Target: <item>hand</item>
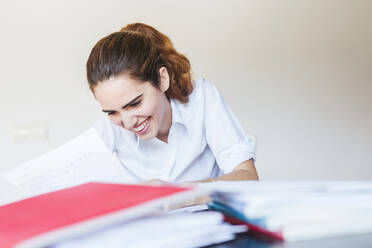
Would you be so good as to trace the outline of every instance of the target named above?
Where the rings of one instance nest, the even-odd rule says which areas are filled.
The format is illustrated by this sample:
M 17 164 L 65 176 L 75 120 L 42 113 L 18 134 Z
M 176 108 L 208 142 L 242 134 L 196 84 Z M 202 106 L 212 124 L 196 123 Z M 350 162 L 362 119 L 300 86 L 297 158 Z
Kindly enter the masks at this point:
M 166 205 L 163 206 L 163 211 L 167 211 L 176 209 L 189 206 L 204 204 L 211 201 L 211 199 L 207 194 L 206 196 L 196 197 L 190 197 L 190 198 L 176 204 Z M 158 186 L 164 185 L 168 185 L 171 183 L 162 180 L 160 179 L 150 179 L 152 180 L 148 180 L 140 182 L 139 184 L 143 185 Z M 177 186 L 184 187 L 193 187 L 197 185 L 197 183 L 189 182 L 187 183 L 178 184 Z
M 182 202 L 176 203 L 178 204 L 164 205 L 163 207 L 163 211 L 166 212 L 168 211 L 186 207 L 197 205 L 202 205 L 206 204 L 212 200 L 209 195 L 203 195 L 205 196 L 197 197 L 196 198 L 194 197 L 190 198 Z
M 152 180 L 147 180 L 139 183 L 139 184 L 146 185 L 155 186 L 159 186 L 169 184 L 169 183 L 160 179 L 150 179 Z

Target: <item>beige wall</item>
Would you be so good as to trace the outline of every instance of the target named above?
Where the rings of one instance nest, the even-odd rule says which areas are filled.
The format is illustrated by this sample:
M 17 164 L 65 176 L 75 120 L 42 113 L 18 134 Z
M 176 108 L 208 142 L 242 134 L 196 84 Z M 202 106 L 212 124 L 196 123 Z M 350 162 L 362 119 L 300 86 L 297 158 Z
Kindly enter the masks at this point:
M 85 62 L 92 47 L 99 38 L 116 30 L 130 22 L 141 21 L 155 26 L 170 36 L 178 49 L 189 57 L 193 66 L 195 77 L 203 76 L 216 85 L 240 120 L 246 132 L 257 138 L 257 167 L 262 179 L 372 179 L 372 154 L 371 150 L 372 130 L 372 27 L 372 1 L 366 0 L 262 0 L 148 1 L 99 0 L 81 1 L 40 1 L 9 1 L 0 1 L 0 68 L 1 72 L 0 109 L 1 116 L 0 129 L 0 172 L 4 171 L 62 144 L 90 126 L 98 116 L 100 112 L 88 89 L 85 77 Z M 16 124 L 34 122 L 47 122 L 49 129 L 49 140 L 43 141 L 15 142 L 13 137 Z

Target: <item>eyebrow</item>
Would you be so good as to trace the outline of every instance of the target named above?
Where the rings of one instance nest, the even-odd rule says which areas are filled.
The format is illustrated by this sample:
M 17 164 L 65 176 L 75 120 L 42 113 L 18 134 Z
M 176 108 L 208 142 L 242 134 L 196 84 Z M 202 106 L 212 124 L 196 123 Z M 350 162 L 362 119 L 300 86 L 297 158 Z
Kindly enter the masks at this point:
M 138 96 L 133 99 L 122 107 L 122 109 L 128 108 L 127 107 L 135 102 L 144 95 L 142 94 Z M 106 113 L 115 112 L 115 110 L 101 110 Z

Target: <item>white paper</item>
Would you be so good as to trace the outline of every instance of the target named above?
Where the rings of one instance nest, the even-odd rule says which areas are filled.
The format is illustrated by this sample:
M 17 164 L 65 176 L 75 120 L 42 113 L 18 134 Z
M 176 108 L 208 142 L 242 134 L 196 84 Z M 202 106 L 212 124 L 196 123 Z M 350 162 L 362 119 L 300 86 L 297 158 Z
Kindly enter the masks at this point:
M 195 247 L 199 247 L 226 241 L 233 239 L 235 233 L 246 231 L 246 228 L 241 226 L 233 226 L 222 222 L 223 218 L 221 214 L 216 212 L 202 212 L 198 213 L 175 213 L 156 216 L 151 216 L 142 218 L 128 222 L 123 223 L 114 227 L 109 228 L 84 237 L 63 242 L 53 248 L 93 248 L 97 247 L 114 248 L 118 247 L 135 248 L 150 248 L 177 247 L 182 248 Z
M 273 181 L 219 181 L 211 183 L 204 183 L 202 186 L 216 191 L 240 195 L 249 194 L 249 195 L 256 194 L 264 195 L 263 194 L 277 195 L 278 193 L 285 194 L 315 192 L 347 193 L 364 192 L 372 192 L 372 181 L 277 181 L 271 180 Z
M 244 213 L 248 218 L 260 218 L 275 215 L 311 214 L 315 212 L 320 214 L 335 211 L 341 211 L 345 214 L 364 211 L 372 211 L 372 182 L 342 181 L 326 181 L 284 182 L 264 181 L 262 182 L 241 182 L 224 184 L 222 183 L 206 186 L 212 189 L 219 190 L 213 196 L 214 199 L 227 204 L 237 210 Z
M 16 187 L 8 181 L 0 177 L 0 206 L 13 202 L 23 199 L 26 197 L 27 197 L 24 192 Z
M 213 183 L 204 186 L 215 191 L 212 195 L 213 200 L 226 205 L 232 208 L 246 218 L 247 221 L 259 225 L 264 228 L 271 231 L 281 231 L 286 241 L 295 241 L 320 238 L 332 236 L 358 234 L 366 233 L 372 231 L 372 182 L 364 181 L 280 181 L 245 182 L 231 182 L 227 183 L 223 182 Z
M 196 212 L 203 211 L 208 209 L 208 206 L 205 204 L 199 204 L 201 205 L 197 205 L 189 206 L 177 209 L 171 210 L 169 211 L 170 213 L 185 212 L 191 213 Z
M 102 141 L 94 129 L 89 129 L 79 136 L 68 142 L 55 150 L 23 164 L 10 171 L 2 175 L 4 178 L 22 190 L 28 195 L 35 195 L 60 189 L 92 181 L 109 182 L 125 182 L 126 178 L 124 169 L 119 162 Z

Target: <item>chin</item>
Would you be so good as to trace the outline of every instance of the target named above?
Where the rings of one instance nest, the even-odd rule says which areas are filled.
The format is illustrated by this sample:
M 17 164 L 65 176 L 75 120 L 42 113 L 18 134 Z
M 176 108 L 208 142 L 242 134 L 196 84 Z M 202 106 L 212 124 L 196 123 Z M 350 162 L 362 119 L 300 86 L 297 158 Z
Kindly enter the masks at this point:
M 142 140 L 148 140 L 152 139 L 156 137 L 156 135 L 151 132 L 148 133 L 144 135 L 139 135 L 137 134 L 138 137 Z

